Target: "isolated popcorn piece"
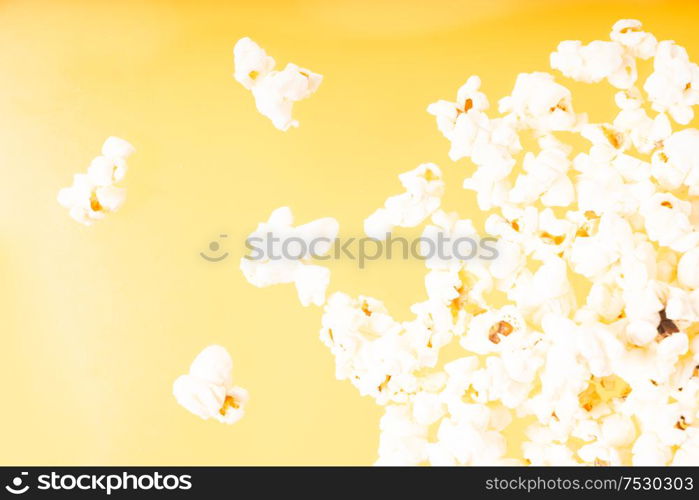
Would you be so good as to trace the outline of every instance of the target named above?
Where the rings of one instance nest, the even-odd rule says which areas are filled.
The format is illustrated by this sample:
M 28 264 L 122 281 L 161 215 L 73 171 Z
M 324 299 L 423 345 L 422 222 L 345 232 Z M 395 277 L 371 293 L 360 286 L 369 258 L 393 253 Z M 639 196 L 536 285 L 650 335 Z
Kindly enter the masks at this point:
M 405 189 L 404 193 L 390 197 L 386 201 L 384 207 L 377 210 L 364 221 L 364 230 L 367 236 L 379 240 L 385 240 L 395 227 L 414 227 L 420 224 L 435 211 L 439 208 L 444 190 L 444 183 L 441 178 L 441 171 L 437 165 L 430 163 L 425 163 L 412 170 L 399 175 L 400 182 Z
M 71 217 L 82 224 L 89 226 L 98 220 L 102 219 L 109 213 L 117 211 L 125 201 L 126 189 L 114 185 L 123 180 L 127 170 L 126 159 L 136 151 L 127 141 L 116 137 L 109 137 L 105 142 L 102 148 L 102 155 L 95 158 L 91 163 L 86 174 L 75 174 L 72 186 L 60 190 L 57 197 L 59 204 L 68 209 Z
M 694 117 L 692 106 L 699 104 L 699 66 L 690 61 L 686 50 L 672 41 L 662 41 L 658 44 L 654 59 L 654 71 L 648 78 L 644 84 L 644 88 L 652 105 L 653 109 L 660 112 L 667 112 L 678 124 L 687 125 Z
M 244 409 L 249 397 L 247 390 L 233 385 L 232 373 L 233 361 L 226 349 L 217 345 L 212 345 L 207 347 L 199 353 L 192 363 L 188 374 L 178 377 L 173 384 L 173 393 L 178 403 L 192 413 L 205 420 L 212 418 L 222 423 L 233 424 L 240 420 L 244 415 Z
M 267 222 L 260 223 L 257 228 L 247 239 L 248 246 L 254 252 L 240 259 L 240 268 L 248 282 L 260 288 L 283 283 L 294 283 L 300 300 L 304 307 L 312 304 L 320 306 L 325 302 L 325 292 L 329 283 L 330 271 L 325 267 L 311 264 L 313 257 L 326 255 L 334 243 L 340 226 L 334 218 L 325 217 L 293 228 L 293 215 L 289 207 L 281 207 L 272 212 Z
M 292 127 L 298 127 L 298 122 L 292 118 L 293 103 L 307 98 L 316 92 L 322 81 L 323 76 L 290 63 L 282 70 L 274 70 L 275 64 L 274 59 L 268 56 L 265 51 L 249 38 L 245 37 L 239 40 L 234 48 L 235 79 L 247 89 L 252 91 L 258 111 L 264 116 L 270 119 L 275 127 L 280 130 L 285 131 Z

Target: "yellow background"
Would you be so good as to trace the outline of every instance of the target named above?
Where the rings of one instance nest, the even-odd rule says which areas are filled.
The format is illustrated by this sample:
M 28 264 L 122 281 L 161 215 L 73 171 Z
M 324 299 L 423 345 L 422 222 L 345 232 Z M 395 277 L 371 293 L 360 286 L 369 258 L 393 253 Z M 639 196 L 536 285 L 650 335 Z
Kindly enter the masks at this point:
M 318 339 L 321 310 L 300 307 L 292 285 L 259 290 L 246 283 L 237 267 L 244 237 L 277 206 L 290 205 L 301 223 L 322 216 L 335 216 L 347 237 L 360 234 L 362 219 L 400 189 L 396 175 L 427 160 L 442 165 L 449 185 L 444 207 L 480 221 L 472 194 L 459 188 L 468 163 L 453 165 L 446 156 L 448 145 L 424 107 L 439 98 L 451 98 L 470 74 L 479 74 L 491 102 L 508 93 L 518 72 L 548 69 L 548 55 L 561 39 L 604 39 L 615 19 L 637 17 L 661 39 L 673 38 L 699 56 L 699 1 L 665 2 L 336 0 L 291 2 L 0 1 L 0 390 L 0 464 L 370 464 L 376 459 L 380 409 L 346 382 L 335 381 L 333 359 Z M 301 127 L 282 134 L 256 112 L 251 95 L 232 79 L 232 46 L 242 35 L 254 38 L 282 65 L 291 61 L 326 75 L 318 94 L 295 106 Z M 123 136 L 137 147 L 126 180 L 129 196 L 121 212 L 90 228 L 77 225 L 55 201 L 56 193 L 97 154 L 107 135 Z M 175 403 L 170 385 L 204 346 L 214 343 L 225 345 L 234 356 L 236 382 L 251 390 L 247 417 L 232 427 L 196 418 Z M 408 305 L 423 298 L 421 263 L 394 261 L 358 270 L 350 263 L 334 263 L 331 288 L 383 298 L 398 319 L 408 319 Z M 602 100 L 577 85 L 576 107 L 602 114 L 612 102 L 609 88 Z M 231 255 L 219 264 L 207 263 L 197 255 L 222 233 L 230 235 L 221 247 Z

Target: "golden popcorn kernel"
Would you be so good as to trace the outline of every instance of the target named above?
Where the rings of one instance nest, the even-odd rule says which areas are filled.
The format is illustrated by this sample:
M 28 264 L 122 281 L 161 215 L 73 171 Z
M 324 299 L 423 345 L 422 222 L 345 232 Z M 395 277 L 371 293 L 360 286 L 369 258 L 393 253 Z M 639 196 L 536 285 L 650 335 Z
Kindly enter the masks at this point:
M 474 386 L 469 386 L 469 388 L 465 390 L 462 396 L 462 401 L 466 402 L 467 403 L 471 403 L 475 401 L 478 397 L 479 394 L 477 390 L 472 387 Z
M 631 32 L 639 32 L 643 31 L 638 27 L 634 26 L 629 26 L 620 30 L 621 35 L 622 34 L 625 34 Z
M 673 206 L 669 201 L 665 201 L 661 203 L 661 206 L 672 209 L 673 207 Z
M 465 113 L 469 111 L 469 110 L 473 108 L 473 103 L 472 99 L 468 98 L 464 103 L 463 110 L 459 109 L 458 112 L 461 113 Z
M 615 149 L 619 149 L 623 144 L 624 135 L 609 127 L 602 126 L 602 130 L 606 138 L 609 142 Z
M 665 152 L 660 152 L 659 155 L 658 155 L 661 160 L 662 161 L 666 163 L 670 160 L 669 159 Z
M 694 368 L 692 376 L 697 377 L 699 377 L 699 365 L 698 365 Z
M 363 301 L 361 308 L 362 312 L 367 316 L 371 316 L 372 315 L 372 311 L 369 308 L 369 306 L 367 302 L 365 301 Z
M 425 172 L 424 178 L 429 182 L 436 181 L 440 179 L 432 170 L 428 168 Z
M 102 210 L 102 208 L 103 208 L 99 202 L 96 197 L 96 195 L 92 195 L 90 199 L 90 207 L 93 211 L 97 212 Z
M 590 237 L 590 235 L 586 227 L 584 225 L 577 230 L 576 235 L 578 237 Z
M 237 401 L 231 396 L 227 396 L 224 400 L 223 406 L 220 408 L 219 413 L 220 415 L 225 416 L 225 415 L 230 408 L 237 409 L 241 408 L 240 407 Z
M 675 426 L 677 429 L 682 430 L 686 430 L 689 426 L 684 416 L 680 416 L 680 417 Z
M 490 341 L 496 344 L 500 343 L 500 339 L 499 335 L 507 336 L 511 334 L 514 329 L 512 325 L 505 321 L 500 321 L 494 325 L 490 328 L 488 337 Z
M 248 75 L 252 80 L 255 80 L 259 75 L 259 73 L 260 72 L 252 70 Z
M 578 398 L 580 406 L 584 409 L 589 412 L 598 404 L 602 401 L 600 396 L 597 391 L 593 381 L 591 381 L 587 388 L 579 394 Z
M 385 379 L 377 388 L 379 392 L 380 392 L 386 389 L 388 384 L 389 383 L 391 379 L 391 375 L 387 375 Z
M 552 235 L 545 231 L 540 234 L 540 236 L 545 243 L 550 244 L 559 245 L 565 240 L 565 236 L 563 235 Z
M 632 389 L 628 383 L 620 377 L 616 375 L 612 375 L 596 379 L 601 390 L 600 396 L 604 402 L 614 398 L 618 398 L 625 399 L 630 393 Z
M 520 227 L 517 221 L 515 220 L 513 221 L 511 221 L 510 224 L 513 229 L 518 232 L 520 231 Z
M 550 108 L 549 111 L 553 113 L 554 112 L 558 109 L 563 110 L 561 111 L 567 112 L 568 110 L 568 108 L 564 101 L 562 99 L 557 105 Z

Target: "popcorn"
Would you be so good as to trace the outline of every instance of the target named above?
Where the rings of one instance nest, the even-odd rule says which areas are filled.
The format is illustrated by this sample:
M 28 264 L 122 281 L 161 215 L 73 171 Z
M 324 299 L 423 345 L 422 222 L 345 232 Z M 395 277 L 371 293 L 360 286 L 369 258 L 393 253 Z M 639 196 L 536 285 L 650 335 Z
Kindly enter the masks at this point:
M 685 49 L 671 41 L 660 41 L 657 46 L 654 59 L 654 71 L 645 82 L 644 87 L 654 110 L 662 112 L 667 111 L 676 122 L 683 125 L 687 124 L 694 118 L 693 106 L 699 103 L 699 66 L 689 61 L 688 55 Z
M 412 170 L 399 175 L 400 180 L 406 192 L 402 194 L 393 196 L 386 200 L 384 208 L 380 208 L 368 217 L 364 223 L 364 229 L 367 236 L 379 240 L 384 240 L 396 226 L 403 227 L 414 227 L 418 225 L 439 208 L 444 190 L 444 183 L 441 179 L 441 172 L 437 165 L 430 163 L 425 163 Z
M 249 38 L 245 37 L 239 40 L 234 47 L 235 79 L 247 89 L 252 91 L 258 111 L 264 116 L 270 119 L 275 127 L 280 130 L 285 131 L 292 127 L 298 127 L 298 122 L 292 118 L 293 103 L 307 98 L 316 92 L 322 81 L 322 76 L 290 63 L 282 70 L 274 70 L 275 64 L 274 59 L 268 56 L 265 51 Z
M 583 119 L 575 114 L 573 109 L 571 92 L 563 86 L 555 82 L 553 75 L 541 72 L 523 73 L 518 76 L 511 96 L 501 99 L 499 103 L 499 109 L 501 113 L 513 113 L 521 127 L 530 128 L 544 132 L 559 131 L 571 131 L 576 129 Z
M 339 225 L 334 218 L 323 218 L 292 228 L 293 216 L 289 207 L 280 207 L 273 212 L 266 223 L 260 223 L 255 231 L 247 239 L 248 245 L 253 244 L 251 249 L 255 250 L 255 254 L 241 258 L 240 267 L 248 282 L 260 288 L 283 283 L 294 283 L 300 300 L 304 307 L 312 304 L 320 306 L 325 302 L 325 294 L 330 278 L 330 272 L 327 268 L 311 264 L 312 257 L 326 255 L 337 236 Z M 300 247 L 292 250 L 292 242 L 300 243 Z M 271 249 L 270 254 L 265 253 L 265 249 Z
M 699 242 L 699 232 L 695 231 L 689 218 L 691 213 L 691 206 L 689 202 L 683 201 L 668 193 L 657 193 L 641 204 L 640 213 L 644 217 L 646 230 L 650 239 L 679 252 L 684 252 L 696 246 Z
M 689 187 L 689 193 L 693 195 L 699 194 L 699 130 L 690 128 L 668 135 L 663 141 L 663 148 L 652 156 L 652 175 L 663 188 L 669 190 L 677 190 L 684 186 Z
M 552 54 L 550 60 L 552 68 L 561 71 L 564 75 L 577 81 L 588 83 L 597 83 L 604 79 L 617 88 L 626 89 L 633 85 L 637 77 L 635 59 L 624 50 L 624 46 L 616 42 L 596 41 L 584 46 L 580 41 L 565 41 L 560 43 L 556 52 Z
M 207 347 L 199 353 L 192 363 L 188 374 L 178 377 L 173 384 L 173 393 L 178 403 L 194 414 L 205 420 L 212 418 L 222 423 L 233 424 L 240 420 L 244 415 L 244 408 L 249 398 L 247 390 L 233 385 L 232 376 L 233 361 L 225 348 L 217 345 L 212 345 Z
M 102 155 L 93 159 L 86 174 L 78 174 L 74 175 L 72 186 L 60 190 L 57 199 L 60 205 L 69 209 L 70 216 L 76 221 L 88 226 L 99 220 L 103 219 L 107 214 L 117 211 L 125 201 L 126 189 L 114 185 L 123 180 L 127 170 L 126 159 L 136 151 L 127 141 L 116 137 L 109 137 L 105 142 L 102 148 Z
M 388 405 L 384 415 L 381 419 L 380 426 L 381 432 L 379 450 L 379 458 L 375 465 L 383 466 L 412 465 L 418 465 L 427 459 L 427 429 L 413 421 L 406 406 Z
M 699 162 L 699 129 L 672 127 L 690 122 L 698 96 L 697 67 L 682 48 L 670 41 L 658 41 L 635 20 L 621 20 L 612 27 L 611 41 L 563 41 L 551 56 L 551 67 L 576 80 L 591 83 L 607 80 L 614 88 L 618 112 L 606 122 L 594 123 L 572 109 L 572 93 L 546 72 L 519 74 L 511 94 L 499 101 L 498 110 L 491 110 L 478 77 L 471 76 L 457 93 L 455 102 L 440 100 L 427 107 L 449 144 L 451 160 L 471 159 L 463 186 L 476 192 L 479 209 L 488 211 L 483 236 L 496 238 L 496 260 L 427 257 L 424 300 L 411 305 L 412 320 L 396 321 L 379 299 L 334 293 L 325 305 L 320 336 L 335 358 L 336 375 L 387 408 L 380 424 L 379 465 L 513 465 L 521 462 L 508 456 L 507 426 L 527 425 L 521 449 L 527 463 L 534 465 L 699 465 Z M 416 227 L 431 217 L 422 233 L 420 255 L 428 256 L 440 237 L 482 239 L 471 220 L 439 209 L 444 186 L 436 165 L 425 164 L 399 177 L 407 192 L 392 197 L 365 221 L 365 233 L 381 240 L 396 227 Z M 654 69 L 641 89 L 635 86 L 639 74 L 636 59 L 654 59 Z M 571 158 L 570 134 L 585 138 L 590 144 Z M 520 137 L 533 136 L 538 145 L 523 154 Z
M 692 289 L 699 289 L 699 248 L 693 248 L 682 255 L 677 268 L 677 279 L 682 285 Z
M 655 54 L 657 43 L 655 36 L 642 30 L 642 24 L 639 20 L 623 19 L 615 23 L 610 34 L 611 40 L 619 43 L 625 47 L 633 56 L 643 59 L 648 59 Z

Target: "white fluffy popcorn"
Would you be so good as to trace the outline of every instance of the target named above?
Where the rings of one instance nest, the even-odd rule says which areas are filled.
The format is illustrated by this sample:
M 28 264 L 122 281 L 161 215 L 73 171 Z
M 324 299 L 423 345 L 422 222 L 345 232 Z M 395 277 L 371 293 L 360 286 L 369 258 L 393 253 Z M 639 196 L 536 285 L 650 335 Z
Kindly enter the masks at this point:
M 420 224 L 435 211 L 439 208 L 444 190 L 444 183 L 441 178 L 441 171 L 437 165 L 430 163 L 423 164 L 412 170 L 399 175 L 399 180 L 405 189 L 404 193 L 390 197 L 386 201 L 384 207 L 377 210 L 364 221 L 364 229 L 367 236 L 379 240 L 383 240 L 392 232 L 395 227 L 414 227 Z
M 59 204 L 68 209 L 71 217 L 78 222 L 85 225 L 92 225 L 95 221 L 103 219 L 109 213 L 117 211 L 125 201 L 126 189 L 115 185 L 124 179 L 127 169 L 126 159 L 136 151 L 127 141 L 116 137 L 109 137 L 105 142 L 102 148 L 102 154 L 92 160 L 86 174 L 75 174 L 72 186 L 60 190 L 57 197 Z
M 239 40 L 234 48 L 235 79 L 247 89 L 252 91 L 258 111 L 264 116 L 270 119 L 275 127 L 280 130 L 285 131 L 292 127 L 298 127 L 298 122 L 292 118 L 293 103 L 305 99 L 316 92 L 322 81 L 322 75 L 315 73 L 291 63 L 281 70 L 274 70 L 275 62 L 273 58 L 267 55 L 265 51 L 249 38 L 245 37 Z
M 232 373 L 233 361 L 226 349 L 217 345 L 212 345 L 207 347 L 199 353 L 192 363 L 188 374 L 178 377 L 173 384 L 173 393 L 178 403 L 192 413 L 205 420 L 212 418 L 222 423 L 232 424 L 240 420 L 244 415 L 244 408 L 249 398 L 247 390 L 233 385 Z
M 330 278 L 330 271 L 325 267 L 312 264 L 313 257 L 325 256 L 331 248 L 337 236 L 339 225 L 335 219 L 329 217 L 316 220 L 293 228 L 293 215 L 289 207 L 281 207 L 272 212 L 267 222 L 260 223 L 255 231 L 248 236 L 247 243 L 253 252 L 240 259 L 240 267 L 248 282 L 258 287 L 264 287 L 285 283 L 294 283 L 300 300 L 303 306 L 313 304 L 321 306 L 325 301 L 325 294 Z
M 336 292 L 325 305 L 320 336 L 335 358 L 336 375 L 387 408 L 381 422 L 377 465 L 699 465 L 699 130 L 673 127 L 690 122 L 697 102 L 697 67 L 676 42 L 658 40 L 634 20 L 621 20 L 611 29 L 611 41 L 562 42 L 551 56 L 551 66 L 572 79 L 590 83 L 606 80 L 614 87 L 617 110 L 604 123 L 588 123 L 586 115 L 574 113 L 572 93 L 549 73 L 520 73 L 511 94 L 499 100 L 498 113 L 490 110 L 479 77 L 470 77 L 457 93 L 456 102 L 441 100 L 427 107 L 449 144 L 451 160 L 469 159 L 464 187 L 476 192 L 479 207 L 487 212 L 484 236 L 497 238 L 498 258 L 492 261 L 426 258 L 425 299 L 412 305 L 410 320 L 397 321 L 380 300 Z M 416 227 L 431 217 L 422 234 L 421 253 L 439 235 L 480 239 L 475 224 L 456 213 L 439 210 L 444 185 L 436 168 L 427 164 L 399 177 L 407 191 L 390 199 L 365 221 L 365 233 L 381 240 L 396 226 Z M 526 425 L 525 441 L 514 449 L 506 442 L 509 426 Z M 635 60 L 653 58 L 653 71 L 640 90 L 644 75 Z M 533 135 L 537 144 L 521 155 L 524 136 Z M 571 133 L 585 139 L 568 145 Z M 439 356 L 448 348 L 448 362 Z

